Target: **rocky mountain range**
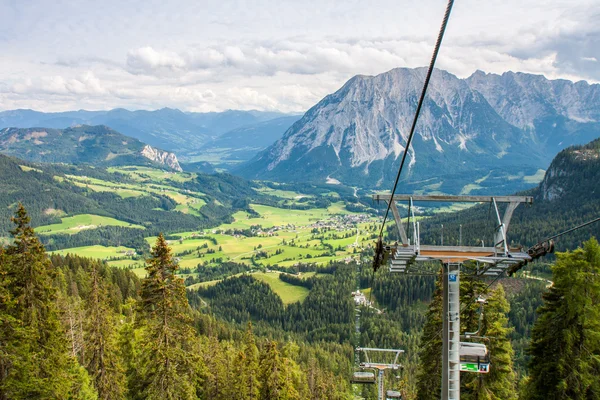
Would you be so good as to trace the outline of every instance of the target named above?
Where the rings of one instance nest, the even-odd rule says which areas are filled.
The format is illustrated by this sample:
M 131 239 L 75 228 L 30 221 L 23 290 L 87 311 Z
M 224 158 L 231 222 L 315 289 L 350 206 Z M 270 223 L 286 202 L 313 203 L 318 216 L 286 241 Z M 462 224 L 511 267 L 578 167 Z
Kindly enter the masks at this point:
M 101 166 L 122 165 L 157 165 L 180 171 L 181 167 L 175 154 L 153 147 L 133 138 L 125 136 L 118 132 L 105 126 L 92 126 L 82 125 L 64 129 L 34 128 L 23 129 L 19 128 L 5 128 L 0 131 L 0 153 L 20 158 L 28 161 L 54 163 L 85 164 Z
M 435 70 L 431 81 L 403 176 L 404 190 L 453 193 L 512 192 L 529 186 L 540 169 L 545 169 L 558 151 L 570 145 L 586 143 L 600 136 L 600 85 L 562 80 L 549 80 L 542 76 L 509 72 L 499 75 L 477 72 L 464 80 L 442 70 Z M 426 72 L 425 68 L 410 69 L 400 68 L 375 76 L 355 76 L 336 92 L 324 98 L 286 131 L 282 138 L 236 171 L 247 178 L 286 181 L 340 182 L 344 184 L 372 188 L 389 188 L 393 182 L 410 128 Z

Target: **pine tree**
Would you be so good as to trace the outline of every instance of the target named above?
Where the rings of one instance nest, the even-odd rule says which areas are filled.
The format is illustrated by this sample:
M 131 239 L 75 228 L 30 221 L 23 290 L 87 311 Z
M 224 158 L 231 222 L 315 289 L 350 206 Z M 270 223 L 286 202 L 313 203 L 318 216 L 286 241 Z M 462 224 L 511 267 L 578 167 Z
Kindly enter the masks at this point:
M 203 386 L 203 395 L 202 397 L 208 400 L 217 400 L 226 399 L 227 390 L 230 384 L 228 381 L 229 375 L 226 355 L 224 350 L 216 337 L 213 336 L 208 339 L 204 353 L 204 362 L 206 366 L 206 374 Z
M 284 380 L 283 367 L 280 354 L 276 342 L 270 340 L 267 344 L 260 361 L 261 399 L 264 400 L 284 400 L 283 393 Z
M 282 350 L 282 354 L 283 380 L 284 384 L 282 390 L 282 398 L 289 400 L 299 400 L 305 398 L 307 395 L 307 389 L 306 376 L 303 374 L 298 365 L 294 360 L 297 356 L 299 348 L 294 342 L 287 342 Z
M 246 358 L 245 353 L 240 349 L 235 356 L 232 369 L 233 373 L 232 380 L 232 397 L 236 398 L 249 399 L 249 393 L 248 388 L 246 384 L 247 380 L 246 369 Z
M 87 315 L 85 341 L 87 360 L 86 368 L 90 375 L 98 392 L 99 399 L 106 400 L 116 400 L 124 398 L 124 392 L 125 382 L 123 368 L 119 358 L 116 342 L 116 329 L 111 311 L 108 305 L 108 299 L 104 282 L 99 273 L 99 266 L 97 262 L 91 262 L 91 275 L 92 285 L 87 304 Z
M 259 352 L 255 342 L 252 330 L 252 323 L 248 322 L 247 330 L 245 335 L 244 346 L 244 364 L 243 368 L 244 372 L 243 375 L 245 379 L 243 386 L 247 397 L 243 398 L 250 400 L 258 400 L 260 393 L 260 383 L 258 375 L 259 369 Z
M 192 399 L 196 397 L 196 372 L 193 364 L 198 361 L 195 355 L 195 335 L 191 325 L 190 311 L 183 281 L 175 275 L 178 268 L 164 237 L 160 233 L 146 266 L 147 276 L 142 283 L 140 305 L 142 316 L 143 331 L 141 342 L 140 366 L 142 378 L 144 382 L 144 397 L 148 399 Z
M 600 246 L 596 240 L 592 238 L 580 249 L 570 252 L 557 254 L 557 261 L 552 270 L 554 284 L 543 297 L 544 304 L 538 311 L 539 316 L 533 328 L 530 349 L 531 359 L 529 367 L 530 375 L 525 388 L 524 399 L 531 400 L 573 399 L 577 400 L 600 399 L 600 358 Z
M 510 310 L 510 305 L 506 299 L 504 289 L 502 285 L 498 285 L 493 291 L 488 299 L 488 303 L 484 309 L 483 331 L 486 336 L 491 338 L 489 343 L 490 361 L 492 367 L 489 373 L 483 378 L 485 385 L 481 389 L 479 393 L 478 400 L 516 400 L 516 375 L 513 368 L 513 359 L 514 353 L 511 342 L 509 337 L 513 329 L 508 327 L 509 323 L 507 316 Z
M 503 287 L 499 284 L 489 297 L 482 288 L 480 293 L 487 296 L 487 303 L 483 309 L 483 318 L 479 335 L 490 339 L 485 341 L 490 355 L 491 370 L 487 375 L 462 373 L 461 378 L 461 384 L 463 388 L 461 392 L 461 398 L 468 400 L 516 400 L 516 378 L 513 368 L 513 351 L 509 336 L 512 331 L 508 326 L 507 314 L 511 309 L 506 299 Z M 478 329 L 479 323 L 472 319 L 469 323 L 469 330 L 474 331 Z
M 44 248 L 29 225 L 30 220 L 23 205 L 19 204 L 16 215 L 12 220 L 16 226 L 11 232 L 15 242 L 6 248 L 3 258 L 4 269 L 7 273 L 9 282 L 7 288 L 15 303 L 11 311 L 11 316 L 18 326 L 18 343 L 12 342 L 11 346 L 14 353 L 7 358 L 12 362 L 5 372 L 5 378 L 2 384 L 2 395 L 8 398 L 46 398 L 61 399 L 78 396 L 77 387 L 85 388 L 85 382 L 81 381 L 82 375 L 74 372 L 76 361 L 68 357 L 66 337 L 61 329 L 56 301 L 56 290 L 52 283 L 56 273 L 45 252 Z
M 144 383 L 141 377 L 141 372 L 137 362 L 140 360 L 140 345 L 138 336 L 134 327 L 134 320 L 135 311 L 132 311 L 132 320 L 128 321 L 126 320 L 119 329 L 118 348 L 120 351 L 120 357 L 123 362 L 127 386 L 127 396 L 133 400 L 138 400 L 143 399 L 143 395 Z
M 421 349 L 419 361 L 419 368 L 417 378 L 417 400 L 428 400 L 440 398 L 441 392 L 441 365 L 442 337 L 441 333 L 443 325 L 442 316 L 442 283 L 443 275 L 440 273 L 436 282 L 436 289 L 426 315 L 426 323 L 424 327 L 421 342 Z
M 13 316 L 16 303 L 9 288 L 11 282 L 8 269 L 8 258 L 4 252 L 4 248 L 0 248 L 0 400 L 8 400 L 7 394 L 3 387 L 7 382 L 12 365 L 15 361 L 16 351 L 19 346 L 20 340 L 20 328 L 18 322 Z

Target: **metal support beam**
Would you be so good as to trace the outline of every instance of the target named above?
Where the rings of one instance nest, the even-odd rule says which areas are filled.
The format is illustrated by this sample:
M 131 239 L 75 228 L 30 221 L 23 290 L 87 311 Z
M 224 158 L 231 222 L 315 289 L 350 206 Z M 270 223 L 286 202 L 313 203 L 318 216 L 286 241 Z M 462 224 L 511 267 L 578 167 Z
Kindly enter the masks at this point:
M 450 202 L 485 202 L 490 203 L 494 201 L 494 200 L 499 203 L 520 203 L 533 204 L 533 196 L 474 196 L 466 195 L 468 196 L 454 195 L 410 195 L 398 194 L 393 196 L 394 201 L 406 201 L 412 199 L 414 201 Z M 389 201 L 392 195 L 388 194 L 373 194 L 372 199 L 378 201 Z
M 403 244 L 408 244 L 407 235 L 400 216 L 399 211 L 395 203 L 395 201 L 391 201 L 391 203 L 390 207 L 394 216 L 395 221 L 397 226 L 398 232 L 400 239 Z
M 508 246 L 506 236 L 506 229 L 502 220 L 498 209 L 497 202 L 493 198 L 493 204 L 495 209 L 498 222 L 498 226 L 495 235 L 494 243 L 494 247 L 497 248 L 501 245 L 502 254 L 506 256 L 508 255 Z

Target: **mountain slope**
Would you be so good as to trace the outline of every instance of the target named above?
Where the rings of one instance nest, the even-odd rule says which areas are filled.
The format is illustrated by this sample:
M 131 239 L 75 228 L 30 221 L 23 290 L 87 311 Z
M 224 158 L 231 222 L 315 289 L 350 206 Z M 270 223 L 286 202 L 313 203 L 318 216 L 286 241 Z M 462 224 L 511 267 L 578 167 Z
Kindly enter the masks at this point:
M 458 193 L 471 183 L 481 185 L 490 172 L 493 178 L 513 178 L 502 190 L 506 192 L 524 187 L 523 177 L 546 167 L 557 150 L 571 143 L 583 143 L 600 135 L 600 123 L 596 122 L 594 110 L 600 109 L 600 86 L 562 81 L 548 81 L 553 89 L 535 92 L 540 77 L 518 73 L 519 81 L 529 82 L 529 86 L 521 84 L 511 107 L 502 103 L 503 93 L 493 85 L 510 86 L 497 76 L 477 74 L 468 79 L 460 79 L 444 71 L 435 70 L 409 154 L 405 180 L 412 182 L 424 180 L 435 190 Z M 412 69 L 399 68 L 376 76 L 355 76 L 335 93 L 327 96 L 310 110 L 284 134 L 282 138 L 236 172 L 248 178 L 293 181 L 310 180 L 324 182 L 330 177 L 347 184 L 373 188 L 388 185 L 393 181 L 406 141 L 426 71 L 424 68 Z M 542 97 L 535 109 L 523 113 L 527 118 L 513 115 L 526 104 L 515 101 L 525 94 L 535 99 Z M 594 105 L 582 101 L 569 103 L 567 96 L 574 97 L 577 92 L 578 98 L 597 101 Z M 541 104 L 570 104 L 572 108 L 558 107 L 544 109 Z M 569 87 L 561 91 L 553 86 Z M 546 101 L 543 96 L 558 97 Z M 531 124 L 516 124 L 533 120 Z
M 524 193 L 535 198 L 532 206 L 519 206 L 515 212 L 507 235 L 513 243 L 531 246 L 539 241 L 600 216 L 600 138 L 585 145 L 570 147 L 562 151 L 555 157 L 539 186 Z M 433 217 L 422 222 L 422 244 L 435 243 L 441 236 L 441 226 L 444 226 L 444 239 L 446 243 L 458 243 L 459 224 L 462 224 L 463 244 L 480 245 L 482 239 L 487 243 L 491 242 L 493 231 L 496 223 L 488 205 L 484 204 L 461 212 Z M 557 239 L 556 244 L 559 251 L 573 249 L 592 236 L 600 237 L 600 223 L 597 223 Z
M 72 234 L 60 233 L 44 235 L 42 239 L 49 250 L 93 245 L 133 247 L 141 251 L 148 249 L 144 237 L 156 235 L 160 232 L 174 232 L 199 230 L 232 221 L 231 215 L 237 211 L 247 209 L 249 201 L 262 198 L 249 183 L 241 178 L 223 174 L 206 175 L 167 172 L 157 169 L 128 167 L 114 170 L 84 165 L 72 165 L 33 163 L 0 154 L 0 242 L 4 241 L 12 227 L 10 219 L 20 201 L 26 207 L 32 220 L 32 226 L 60 224 L 63 217 L 92 216 L 108 217 L 123 222 L 122 226 L 101 223 L 94 227 L 85 226 Z
M 86 164 L 102 166 L 117 165 L 162 165 L 175 170 L 182 170 L 175 155 L 152 147 L 132 138 L 123 135 L 105 126 L 83 126 L 64 129 L 31 128 L 27 129 L 7 128 L 0 130 L 0 152 L 9 155 L 35 162 Z
M 585 199 L 594 200 L 600 200 L 600 187 L 598 186 L 600 182 L 600 138 L 582 146 L 575 146 L 567 149 L 559 153 L 552 162 L 546 173 L 544 178 L 536 192 L 536 196 L 538 200 L 559 202 L 565 200 Z
M 131 111 L 123 109 L 115 109 L 107 111 L 88 111 L 84 110 L 53 113 L 46 113 L 30 110 L 12 110 L 0 112 L 0 128 L 16 127 L 21 128 L 30 128 L 42 126 L 49 128 L 61 129 L 78 125 L 105 125 L 126 135 L 137 139 L 152 146 L 178 152 L 197 149 L 219 135 L 233 129 L 246 125 L 258 123 L 283 116 L 285 114 L 269 112 L 228 110 L 223 112 L 197 113 L 187 113 L 176 109 L 164 108 L 159 110 L 149 111 L 143 110 Z

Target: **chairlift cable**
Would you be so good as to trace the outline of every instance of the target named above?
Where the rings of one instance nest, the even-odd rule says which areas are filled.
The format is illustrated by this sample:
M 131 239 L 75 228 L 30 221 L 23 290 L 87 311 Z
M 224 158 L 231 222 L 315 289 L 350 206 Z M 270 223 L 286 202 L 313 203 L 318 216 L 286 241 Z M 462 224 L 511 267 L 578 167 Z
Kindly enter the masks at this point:
M 543 242 L 549 241 L 566 234 L 582 228 L 584 227 L 600 221 L 600 217 L 597 218 L 592 220 L 572 228 L 568 230 L 555 235 L 548 238 L 542 241 Z
M 409 149 L 414 135 L 415 129 L 425 97 L 430 80 L 435 64 L 446 28 L 452 8 L 454 0 L 449 0 L 446 9 L 442 24 L 438 36 L 425 80 L 411 128 L 406 144 L 403 155 L 393 187 L 390 201 L 388 204 L 379 235 L 380 239 L 383 237 L 383 232 L 393 199 Z

